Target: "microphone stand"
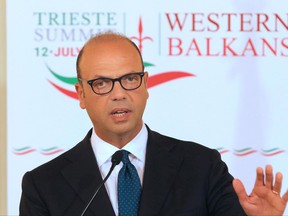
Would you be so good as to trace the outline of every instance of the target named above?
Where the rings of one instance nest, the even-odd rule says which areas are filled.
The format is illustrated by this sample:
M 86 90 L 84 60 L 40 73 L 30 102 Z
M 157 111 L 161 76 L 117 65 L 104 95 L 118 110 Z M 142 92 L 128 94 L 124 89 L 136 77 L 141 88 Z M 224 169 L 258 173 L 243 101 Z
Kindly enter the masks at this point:
M 116 152 L 112 155 L 112 159 L 111 160 L 112 164 L 110 169 L 108 173 L 100 185 L 98 186 L 89 202 L 88 203 L 83 211 L 82 210 L 81 216 L 83 216 L 86 212 L 89 207 L 94 199 L 98 193 L 98 192 L 105 183 L 110 176 L 116 165 L 118 165 L 122 159 L 123 155 L 122 151 L 118 151 Z

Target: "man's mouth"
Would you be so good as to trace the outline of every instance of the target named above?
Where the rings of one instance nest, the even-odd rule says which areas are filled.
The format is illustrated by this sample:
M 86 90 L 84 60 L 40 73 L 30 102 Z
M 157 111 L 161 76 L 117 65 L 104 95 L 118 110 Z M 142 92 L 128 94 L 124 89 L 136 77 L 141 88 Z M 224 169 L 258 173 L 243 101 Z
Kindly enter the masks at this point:
M 127 114 L 129 112 L 127 111 L 115 111 L 117 112 L 112 112 L 112 116 L 119 117 L 121 117 Z
M 131 112 L 132 111 L 126 108 L 116 108 L 112 110 L 111 115 L 116 118 L 119 118 L 127 116 L 127 114 Z

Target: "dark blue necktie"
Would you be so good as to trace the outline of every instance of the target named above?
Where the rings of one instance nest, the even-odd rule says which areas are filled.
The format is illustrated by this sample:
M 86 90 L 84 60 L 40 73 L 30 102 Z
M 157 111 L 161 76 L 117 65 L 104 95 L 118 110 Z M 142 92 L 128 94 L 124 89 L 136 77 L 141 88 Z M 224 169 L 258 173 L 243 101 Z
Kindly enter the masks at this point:
M 138 212 L 140 198 L 141 192 L 141 185 L 139 177 L 136 169 L 132 163 L 130 161 L 128 155 L 130 154 L 127 150 L 122 150 L 123 154 L 122 163 L 123 161 L 123 166 L 120 171 L 118 177 L 118 200 L 119 212 L 119 216 L 137 216 Z

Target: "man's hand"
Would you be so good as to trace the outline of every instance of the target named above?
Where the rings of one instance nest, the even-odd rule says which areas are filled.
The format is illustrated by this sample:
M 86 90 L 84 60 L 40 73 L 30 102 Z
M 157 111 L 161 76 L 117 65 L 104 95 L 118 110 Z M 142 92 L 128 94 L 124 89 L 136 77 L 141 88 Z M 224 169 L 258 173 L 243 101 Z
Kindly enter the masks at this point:
M 249 216 L 265 216 L 263 215 L 272 216 L 282 216 L 284 212 L 288 199 L 288 191 L 281 197 L 280 192 L 281 194 L 282 180 L 283 177 L 281 173 L 276 173 L 275 182 L 273 186 L 273 171 L 271 165 L 267 165 L 265 171 L 265 175 L 262 168 L 258 167 L 257 170 L 257 174 L 255 183 L 254 187 L 250 196 L 247 195 L 246 191 L 242 182 L 238 179 L 234 179 L 233 184 L 234 189 L 238 196 L 241 205 L 245 212 Z

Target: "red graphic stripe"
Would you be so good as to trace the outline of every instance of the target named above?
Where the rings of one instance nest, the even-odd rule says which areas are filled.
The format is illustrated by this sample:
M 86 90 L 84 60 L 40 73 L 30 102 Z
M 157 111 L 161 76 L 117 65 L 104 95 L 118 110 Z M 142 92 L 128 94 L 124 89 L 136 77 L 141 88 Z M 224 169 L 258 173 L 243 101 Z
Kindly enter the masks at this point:
M 185 77 L 196 76 L 193 74 L 181 71 L 169 71 L 167 72 L 166 72 L 150 76 L 148 79 L 148 88 L 151 88 L 160 84 L 162 84 L 169 81 Z
M 21 152 L 18 152 L 14 151 L 14 154 L 19 155 L 23 155 L 28 154 L 37 150 L 34 149 L 31 149 L 29 150 Z
M 57 89 L 64 94 L 74 99 L 78 100 L 78 96 L 76 92 L 65 89 L 57 85 L 49 80 L 48 80 L 50 83 L 51 84 Z
M 223 150 L 218 152 L 221 154 L 223 154 L 229 152 L 229 150 Z
M 237 156 L 246 156 L 250 154 L 258 152 L 255 150 L 250 150 L 252 151 L 248 151 L 246 152 L 241 154 L 237 153 L 233 153 Z
M 63 151 L 64 150 L 59 149 L 51 152 L 41 152 L 41 154 L 46 155 L 46 156 L 56 154 Z
M 266 153 L 262 153 L 262 155 L 267 156 L 274 156 L 281 153 L 286 152 L 283 150 L 278 151 L 273 153 L 268 154 Z

